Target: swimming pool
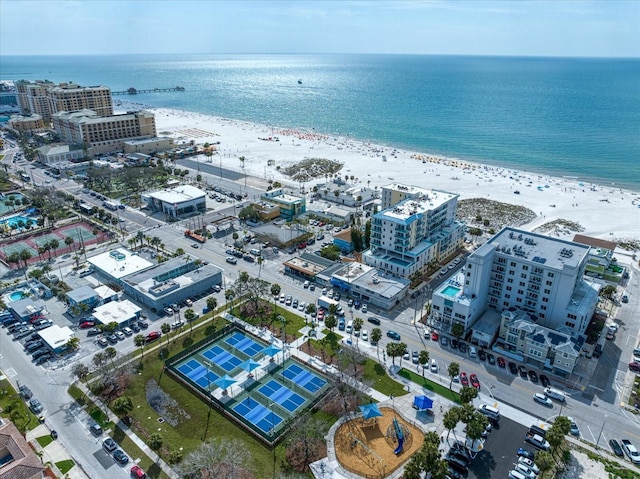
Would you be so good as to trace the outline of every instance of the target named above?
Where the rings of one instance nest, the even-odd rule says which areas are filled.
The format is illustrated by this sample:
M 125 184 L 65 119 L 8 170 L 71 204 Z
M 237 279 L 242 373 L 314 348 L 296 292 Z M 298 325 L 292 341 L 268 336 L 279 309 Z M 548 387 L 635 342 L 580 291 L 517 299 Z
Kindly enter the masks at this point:
M 454 287 L 456 286 L 447 285 L 442 292 L 443 295 L 450 297 L 454 297 L 460 292 L 460 288 Z
M 37 220 L 23 216 L 19 215 L 8 218 L 0 220 L 0 224 L 5 224 L 11 227 L 18 227 L 21 221 L 25 226 L 29 222 L 35 225 Z
M 24 298 L 24 293 L 21 291 L 17 291 L 10 293 L 9 296 L 10 301 L 16 301 Z

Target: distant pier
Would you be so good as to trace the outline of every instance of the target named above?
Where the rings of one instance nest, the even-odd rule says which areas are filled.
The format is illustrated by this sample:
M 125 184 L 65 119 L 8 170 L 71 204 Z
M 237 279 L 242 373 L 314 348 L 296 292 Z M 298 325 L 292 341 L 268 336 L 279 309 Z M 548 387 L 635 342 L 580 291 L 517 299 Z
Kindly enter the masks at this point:
M 114 95 L 133 95 L 145 93 L 166 92 L 180 91 L 184 91 L 186 88 L 179 86 L 171 88 L 158 88 L 138 90 L 138 89 L 132 87 L 126 90 L 122 91 L 112 91 L 111 94 Z

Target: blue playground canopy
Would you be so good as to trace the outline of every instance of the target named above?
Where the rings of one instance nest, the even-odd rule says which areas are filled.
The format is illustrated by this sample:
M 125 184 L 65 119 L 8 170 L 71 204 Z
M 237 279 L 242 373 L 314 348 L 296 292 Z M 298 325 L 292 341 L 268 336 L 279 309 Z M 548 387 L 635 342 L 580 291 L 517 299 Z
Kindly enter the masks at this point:
M 378 404 L 373 403 L 371 404 L 363 405 L 359 406 L 361 411 L 363 414 L 363 419 L 369 419 L 382 416 L 382 414 L 379 409 L 377 405 Z
M 433 404 L 433 400 L 428 397 L 423 395 L 421 396 L 416 396 L 414 399 L 413 405 L 416 409 L 420 410 L 424 410 L 432 408 Z

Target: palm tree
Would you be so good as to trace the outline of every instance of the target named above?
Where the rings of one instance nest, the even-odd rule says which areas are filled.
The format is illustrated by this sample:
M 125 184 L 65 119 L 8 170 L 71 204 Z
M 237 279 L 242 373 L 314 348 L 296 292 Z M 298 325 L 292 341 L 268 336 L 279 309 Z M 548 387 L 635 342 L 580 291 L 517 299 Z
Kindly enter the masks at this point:
M 421 350 L 419 354 L 418 361 L 421 366 L 422 366 L 422 375 L 424 379 L 424 370 L 426 366 L 429 361 L 429 355 L 428 351 L 425 350 Z
M 168 348 L 169 342 L 169 338 L 168 334 L 171 330 L 171 328 L 169 324 L 166 323 L 161 325 L 161 331 L 166 337 L 167 344 L 167 348 Z
M 215 297 L 211 296 L 207 299 L 206 305 L 207 303 L 207 309 L 212 312 L 216 309 L 217 305 L 217 300 Z
M 156 432 L 155 432 L 150 435 L 149 446 L 153 450 L 157 452 L 162 446 L 163 442 L 162 438 L 160 434 Z
M 455 429 L 459 421 L 459 408 L 453 407 L 446 411 L 443 417 L 443 426 L 448 430 L 447 437 L 447 441 L 448 441 L 451 430 Z
M 363 319 L 359 317 L 356 317 L 353 322 L 353 330 L 356 331 L 360 331 L 363 325 Z
M 143 361 L 144 351 L 144 346 L 146 342 L 144 336 L 140 334 L 139 334 L 134 337 L 134 342 L 135 346 L 141 348 L 141 362 Z
M 58 249 L 60 243 L 59 242 L 57 239 L 53 239 L 49 241 L 49 245 L 50 244 L 52 250 L 55 251 Z
M 118 415 L 123 416 L 123 420 L 124 418 L 127 423 L 129 417 L 128 413 L 133 410 L 133 403 L 131 398 L 127 396 L 121 396 L 114 401 L 112 407 L 113 412 Z
M 64 241 L 68 248 L 68 251 L 71 251 L 71 245 L 73 245 L 75 241 L 73 237 L 69 236 L 68 236 L 66 237 L 65 237 Z
M 447 368 L 447 372 L 450 378 L 450 384 L 449 389 L 453 388 L 452 387 L 453 379 L 454 377 L 459 375 L 460 373 L 460 366 L 459 364 L 455 362 L 451 362 Z
M 371 333 L 370 338 L 371 341 L 376 344 L 376 347 L 377 355 L 379 355 L 379 342 L 382 337 L 382 330 L 379 328 L 374 328 Z

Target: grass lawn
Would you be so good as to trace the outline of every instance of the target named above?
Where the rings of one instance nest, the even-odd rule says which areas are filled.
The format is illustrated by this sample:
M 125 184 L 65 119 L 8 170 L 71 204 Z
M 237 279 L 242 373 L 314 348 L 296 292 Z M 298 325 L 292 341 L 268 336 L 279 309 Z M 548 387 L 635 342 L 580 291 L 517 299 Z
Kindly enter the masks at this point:
M 39 423 L 37 418 L 28 408 L 24 400 L 15 390 L 9 381 L 5 379 L 0 382 L 0 408 L 3 416 L 8 418 L 13 422 L 20 432 L 24 433 L 28 430 L 34 429 Z
M 371 359 L 367 358 L 364 363 L 364 378 L 372 381 L 372 387 L 385 395 L 403 396 L 406 392 L 404 386 L 391 378 L 386 372 L 383 366 Z
M 55 463 L 56 467 L 59 469 L 62 474 L 65 474 L 75 466 L 75 462 L 73 460 L 69 459 L 58 462 Z
M 44 435 L 46 436 L 37 437 L 36 439 L 40 446 L 44 448 L 45 447 L 50 444 L 53 440 L 53 438 L 49 435 Z
M 114 423 L 110 422 L 105 412 L 83 394 L 81 390 L 74 386 L 71 386 L 68 391 L 71 396 L 80 404 L 84 405 L 88 413 L 96 423 L 97 423 L 105 430 L 114 428 Z
M 441 385 L 427 379 L 416 373 L 403 368 L 398 373 L 398 375 L 415 383 L 428 390 L 433 392 L 454 402 L 460 405 L 460 398 L 457 393 Z

